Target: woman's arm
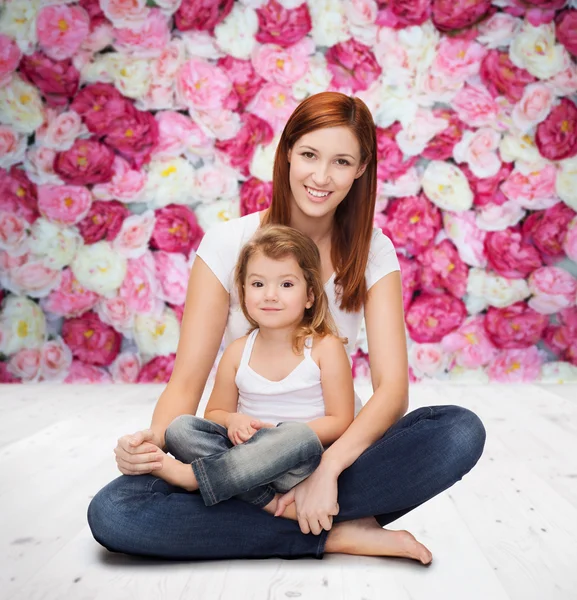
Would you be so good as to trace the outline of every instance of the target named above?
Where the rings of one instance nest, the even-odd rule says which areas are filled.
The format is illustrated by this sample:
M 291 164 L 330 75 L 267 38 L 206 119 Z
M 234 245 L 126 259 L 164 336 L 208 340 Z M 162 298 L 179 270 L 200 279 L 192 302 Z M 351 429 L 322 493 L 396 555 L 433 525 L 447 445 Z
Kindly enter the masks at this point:
M 365 306 L 365 319 L 367 332 L 373 390 L 373 394 L 343 435 L 324 453 L 321 465 L 338 475 L 355 461 L 358 456 L 385 433 L 388 429 L 404 415 L 408 407 L 408 364 L 400 271 L 394 271 L 381 279 L 370 288 Z
M 227 322 L 229 306 L 229 295 L 216 276 L 201 258 L 197 256 L 193 264 L 189 280 L 180 336 L 173 373 L 167 386 L 160 396 L 154 411 L 150 429 L 154 432 L 155 442 L 160 448 L 164 447 L 164 436 L 166 428 L 180 414 L 195 414 L 209 374 L 217 355 Z
M 354 415 L 354 390 L 351 370 L 344 345 L 339 339 L 333 336 L 327 336 L 319 341 L 318 348 L 319 365 L 321 373 L 321 383 L 325 408 L 325 416 L 307 423 L 315 432 L 324 446 L 328 446 L 340 437 L 353 421 Z

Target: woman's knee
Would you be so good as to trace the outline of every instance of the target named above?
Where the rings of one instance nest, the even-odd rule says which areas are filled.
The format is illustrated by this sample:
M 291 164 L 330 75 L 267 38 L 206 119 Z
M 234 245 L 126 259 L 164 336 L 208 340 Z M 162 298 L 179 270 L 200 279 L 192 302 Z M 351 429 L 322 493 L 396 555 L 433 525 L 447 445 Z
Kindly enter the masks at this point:
M 111 482 L 99 491 L 92 499 L 88 507 L 87 514 L 87 518 L 90 529 L 95 540 L 107 549 L 115 551 L 114 534 L 117 529 L 119 517 L 122 511 L 119 501 L 121 500 L 118 488 L 118 484 L 123 478 L 121 477 Z
M 486 430 L 480 418 L 472 411 L 466 408 L 458 406 L 449 406 L 447 412 L 448 425 L 447 432 L 451 439 L 453 451 L 462 463 L 462 467 L 465 473 L 469 471 L 477 463 L 483 452 L 486 439 Z

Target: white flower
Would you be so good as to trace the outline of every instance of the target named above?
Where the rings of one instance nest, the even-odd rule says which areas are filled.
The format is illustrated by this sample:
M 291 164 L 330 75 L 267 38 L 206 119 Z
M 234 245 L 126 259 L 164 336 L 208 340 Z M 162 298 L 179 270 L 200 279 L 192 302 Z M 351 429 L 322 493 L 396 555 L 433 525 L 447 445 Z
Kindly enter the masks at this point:
M 503 162 L 515 162 L 517 169 L 525 174 L 534 170 L 540 170 L 549 162 L 541 156 L 535 143 L 533 137 L 529 134 L 524 135 L 519 132 L 513 131 L 505 134 L 499 145 L 499 153 Z M 528 168 L 526 169 L 522 168 L 525 164 Z
M 224 222 L 239 217 L 239 203 L 237 198 L 233 200 L 219 200 L 209 203 L 203 203 L 197 206 L 194 211 L 198 222 L 201 228 L 206 231 L 215 224 L 219 222 Z
M 148 249 L 148 244 L 154 228 L 156 220 L 154 211 L 148 210 L 141 214 L 134 214 L 128 217 L 122 222 L 121 229 L 112 243 L 113 249 L 126 258 L 137 258 L 143 255 Z
M 455 365 L 449 372 L 449 378 L 452 382 L 459 383 L 463 383 L 468 385 L 473 384 L 482 384 L 489 383 L 489 377 L 482 367 L 475 369 L 469 369 Z
M 73 274 L 81 286 L 86 289 L 107 297 L 113 295 L 118 289 L 125 278 L 127 267 L 126 259 L 114 251 L 110 243 L 106 241 L 99 241 L 94 244 L 82 246 L 71 264 Z
M 311 95 L 327 90 L 332 79 L 332 75 L 328 69 L 325 57 L 322 53 L 318 52 L 309 58 L 309 67 L 306 74 L 293 85 L 292 89 L 295 99 L 301 100 Z
M 277 0 L 280 5 L 289 10 L 292 9 L 296 8 L 301 5 L 306 1 L 304 0 Z
M 237 3 L 234 3 L 233 9 L 225 19 L 215 27 L 214 33 L 216 38 L 216 42 L 222 51 L 236 58 L 243 59 L 249 59 L 256 44 L 255 36 L 259 29 L 258 18 L 255 10 Z
M 469 270 L 467 286 L 467 294 L 472 297 L 483 300 L 485 305 L 489 305 L 499 308 L 503 308 L 525 299 L 531 295 L 527 282 L 523 279 L 508 279 L 491 272 L 487 272 L 481 269 L 473 268 Z M 469 298 L 465 302 L 469 310 Z
M 211 138 L 215 138 L 219 140 L 233 139 L 242 127 L 242 123 L 239 112 L 225 109 L 218 109 L 211 111 L 201 111 L 189 109 L 189 113 L 205 135 Z
M 556 193 L 569 207 L 576 211 L 577 211 L 577 157 L 573 157 L 557 162 L 558 168 L 556 178 Z
M 554 361 L 552 362 L 544 363 L 541 368 L 541 374 L 539 379 L 539 383 L 552 384 L 577 383 L 577 366 L 571 364 L 567 362 Z
M 375 23 L 378 12 L 378 7 L 375 0 L 345 0 L 345 11 L 352 36 L 362 43 L 368 46 L 374 46 L 376 41 L 379 28 Z
M 179 157 L 153 160 L 149 163 L 148 177 L 143 196 L 151 207 L 160 208 L 172 203 L 185 204 L 190 204 L 194 199 L 195 169 L 186 159 Z
M 218 47 L 216 39 L 207 31 L 187 31 L 180 33 L 185 48 L 189 56 L 198 57 L 208 59 L 216 60 L 224 55 L 220 48 Z
M 134 310 L 129 307 L 127 299 L 117 295 L 110 298 L 101 298 L 95 306 L 95 310 L 102 322 L 111 326 L 126 338 L 133 339 L 133 333 L 135 314 Z
M 168 355 L 176 352 L 180 331 L 180 325 L 174 312 L 170 309 L 166 309 L 162 315 L 136 315 L 134 326 L 134 338 L 140 353 L 148 357 L 164 355 Z
M 14 74 L 11 80 L 7 84 L 0 88 L 0 122 L 11 125 L 16 132 L 27 134 L 32 134 L 44 121 L 42 100 L 36 87 L 23 81 L 18 75 Z
M 434 378 L 445 370 L 449 361 L 449 355 L 443 351 L 441 344 L 433 343 L 412 343 L 409 348 L 408 353 L 408 358 L 409 364 L 413 369 L 415 375 L 420 378 L 425 376 Z
M 405 122 L 409 122 L 416 117 L 419 106 L 410 88 L 406 86 L 402 83 L 398 84 L 388 81 L 376 79 L 367 90 L 359 91 L 357 95 L 365 102 L 373 115 L 376 125 L 385 128 L 391 125 L 396 121 Z
M 280 139 L 280 135 L 278 135 L 267 145 L 260 145 L 257 147 L 252 159 L 250 166 L 250 174 L 254 177 L 269 182 L 273 180 L 273 169 L 275 153 Z
M 70 264 L 74 258 L 78 250 L 83 244 L 82 238 L 76 228 L 66 227 L 62 227 L 42 217 L 36 220 L 32 226 L 30 243 L 31 249 L 34 254 L 42 259 L 45 266 L 52 269 L 61 269 Z
M 238 199 L 239 191 L 238 174 L 234 169 L 224 164 L 217 163 L 215 164 L 206 164 L 197 170 L 193 188 L 193 193 L 194 197 L 204 203 L 209 203 L 213 201 L 221 199 L 228 200 Z
M 38 12 L 42 6 L 42 0 L 8 0 L 3 7 L 0 16 L 0 32 L 14 39 L 23 53 L 28 55 L 33 53 L 37 44 L 36 21 Z
M 121 55 L 116 64 L 116 68 L 113 72 L 113 81 L 116 88 L 125 96 L 132 98 L 138 98 L 146 95 L 151 85 L 150 60 L 142 58 L 135 58 L 128 55 Z
M 316 46 L 321 46 L 330 47 L 340 42 L 346 41 L 351 38 L 345 11 L 344 3 L 339 0 L 316 0 L 308 4 L 312 25 L 312 30 L 311 34 Z
M 522 20 L 506 13 L 501 12 L 497 12 L 488 19 L 480 23 L 477 27 L 478 33 L 477 41 L 483 45 L 490 49 L 501 47 L 509 46 L 522 25 Z
M 525 216 L 526 212 L 517 202 L 511 201 L 507 201 L 501 205 L 491 204 L 481 207 L 476 216 L 476 224 L 479 229 L 486 231 L 499 231 L 504 230 L 511 226 L 515 225 Z
M 92 61 L 88 62 L 79 68 L 82 83 L 95 83 L 99 82 L 108 83 L 113 83 L 115 78 L 115 73 L 119 70 L 122 59 L 122 54 L 115 52 L 107 52 L 109 53 L 95 55 Z
M 543 24 L 535 27 L 526 21 L 511 43 L 509 53 L 511 61 L 518 67 L 523 68 L 536 77 L 543 79 L 547 79 L 556 75 L 568 67 L 571 62 L 567 52 L 563 46 L 556 43 L 554 24 Z
M 392 181 L 383 181 L 381 187 L 380 194 L 391 197 L 403 197 L 417 195 L 421 189 L 421 180 L 417 168 L 412 167 L 405 173 Z
M 11 296 L 5 299 L 0 317 L 0 352 L 10 355 L 24 348 L 39 348 L 44 341 L 46 333 L 46 323 L 44 313 L 37 303 L 24 296 Z
M 447 120 L 435 117 L 431 110 L 423 108 L 419 108 L 413 118 L 408 122 L 402 122 L 403 127 L 397 134 L 395 138 L 402 152 L 409 156 L 415 156 L 421 154 L 430 140 L 447 127 Z
M 179 8 L 182 3 L 182 0 L 155 0 L 155 3 L 165 14 L 170 15 L 174 14 Z
M 466 177 L 459 167 L 443 161 L 431 161 L 427 166 L 423 175 L 422 184 L 424 193 L 429 199 L 441 209 L 451 211 L 464 211 L 470 209 L 473 203 L 473 195 Z
M 14 165 L 23 161 L 26 151 L 28 142 L 26 136 L 20 134 L 8 125 L 0 126 L 0 168 L 8 170 Z
M 490 127 L 484 127 L 473 131 L 469 130 L 465 131 L 461 139 L 453 148 L 453 156 L 457 163 L 466 162 L 475 176 L 482 178 L 492 177 L 498 173 L 501 167 L 501 162 L 496 153 L 501 138 L 500 134 Z

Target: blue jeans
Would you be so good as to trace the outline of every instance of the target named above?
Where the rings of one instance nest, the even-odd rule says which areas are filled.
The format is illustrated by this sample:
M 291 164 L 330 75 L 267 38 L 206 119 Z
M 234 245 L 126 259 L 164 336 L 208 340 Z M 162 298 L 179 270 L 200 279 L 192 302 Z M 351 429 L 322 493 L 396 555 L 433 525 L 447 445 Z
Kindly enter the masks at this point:
M 258 430 L 248 441 L 236 446 L 229 440 L 226 428 L 208 420 L 189 415 L 181 415 L 170 424 L 165 433 L 166 448 L 176 458 L 186 463 L 191 463 L 205 505 L 210 506 L 235 497 L 261 508 L 271 502 L 277 492 L 283 494 L 308 477 L 320 464 L 323 447 L 316 433 L 306 423 L 284 422 L 275 427 Z
M 283 518 L 277 518 L 250 504 L 233 498 L 210 507 L 205 506 L 201 496 L 170 485 L 152 475 L 128 476 L 122 475 L 107 485 L 95 495 L 88 508 L 88 522 L 95 539 L 110 551 L 172 559 L 197 559 L 322 557 L 328 532 L 324 531 L 318 536 L 301 532 L 297 522 Z M 435 406 L 417 409 L 405 415 L 380 438 L 362 453 L 352 465 L 341 473 L 338 482 L 339 513 L 333 520 L 337 522 L 372 516 L 383 526 L 395 520 L 453 485 L 472 469 L 481 456 L 485 441 L 485 430 L 481 421 L 473 412 L 459 406 Z

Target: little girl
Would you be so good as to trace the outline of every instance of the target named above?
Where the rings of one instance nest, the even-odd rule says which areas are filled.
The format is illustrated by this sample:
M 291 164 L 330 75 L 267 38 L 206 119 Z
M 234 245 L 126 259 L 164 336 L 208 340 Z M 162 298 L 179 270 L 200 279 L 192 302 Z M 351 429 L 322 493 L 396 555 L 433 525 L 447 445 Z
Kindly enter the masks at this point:
M 319 464 L 323 448 L 335 441 L 353 421 L 354 391 L 350 365 L 342 338 L 336 336 L 320 271 L 320 255 L 314 242 L 297 230 L 284 226 L 272 225 L 261 228 L 241 250 L 236 269 L 236 283 L 243 312 L 252 327 L 247 335 L 234 341 L 224 352 L 218 367 L 214 386 L 203 419 L 190 415 L 178 416 L 165 431 L 166 448 L 175 458 L 163 455 L 162 468 L 154 473 L 170 483 L 183 480 L 176 473 L 184 469 L 188 472 L 186 490 L 199 490 L 206 505 L 213 505 L 234 496 L 274 514 L 278 498 L 310 475 Z

